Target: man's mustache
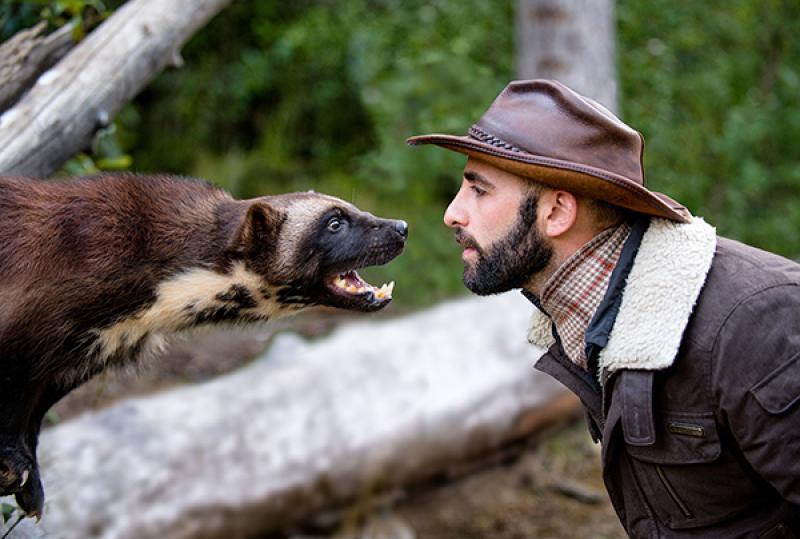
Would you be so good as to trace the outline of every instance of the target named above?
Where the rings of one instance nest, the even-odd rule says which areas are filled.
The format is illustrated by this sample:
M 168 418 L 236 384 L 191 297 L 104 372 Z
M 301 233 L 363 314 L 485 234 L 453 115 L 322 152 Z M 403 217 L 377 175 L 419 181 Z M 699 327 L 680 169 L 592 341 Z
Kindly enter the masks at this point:
M 480 255 L 484 254 L 481 248 L 473 237 L 462 229 L 458 227 L 455 231 L 455 238 L 456 242 L 460 244 L 464 248 L 471 248 L 475 249 Z

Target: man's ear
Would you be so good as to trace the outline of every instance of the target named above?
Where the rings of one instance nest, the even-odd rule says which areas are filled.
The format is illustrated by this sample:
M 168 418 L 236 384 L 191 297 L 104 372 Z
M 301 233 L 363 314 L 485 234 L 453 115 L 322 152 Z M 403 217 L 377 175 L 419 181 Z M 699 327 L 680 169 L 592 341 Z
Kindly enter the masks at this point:
M 257 201 L 250 204 L 232 237 L 228 247 L 229 252 L 242 254 L 267 247 L 275 244 L 282 220 L 282 213 L 264 201 Z
M 546 236 L 552 238 L 559 237 L 570 231 L 574 225 L 577 219 L 578 209 L 578 203 L 576 197 L 572 193 L 565 191 L 552 189 L 544 192 L 541 197 L 539 209 L 541 219 L 543 219 L 543 229 Z

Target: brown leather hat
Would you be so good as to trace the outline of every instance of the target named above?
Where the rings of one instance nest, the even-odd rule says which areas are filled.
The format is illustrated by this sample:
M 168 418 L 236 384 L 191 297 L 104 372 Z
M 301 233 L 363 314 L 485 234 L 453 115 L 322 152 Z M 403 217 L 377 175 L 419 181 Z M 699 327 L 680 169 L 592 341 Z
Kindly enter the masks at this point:
M 407 141 L 410 145 L 435 144 L 486 162 L 496 167 L 550 186 L 604 201 L 639 212 L 687 223 L 692 216 L 685 207 L 663 194 L 646 189 L 642 159 L 644 140 L 640 133 L 629 127 L 600 104 L 573 91 L 557 81 L 546 80 L 511 81 L 476 124 L 470 128 L 468 136 L 433 134 L 410 137 Z

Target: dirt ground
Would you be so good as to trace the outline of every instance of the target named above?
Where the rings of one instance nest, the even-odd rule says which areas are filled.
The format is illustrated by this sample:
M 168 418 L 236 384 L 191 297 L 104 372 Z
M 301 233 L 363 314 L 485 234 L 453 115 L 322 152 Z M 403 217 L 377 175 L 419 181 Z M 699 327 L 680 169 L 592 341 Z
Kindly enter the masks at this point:
M 282 535 L 284 539 L 610 539 L 626 537 L 603 490 L 599 464 L 599 447 L 592 443 L 581 419 L 543 432 L 505 462 L 483 467 L 461 477 L 436 484 L 417 486 L 366 514 L 355 507 L 325 533 Z M 276 332 L 289 329 L 310 337 L 322 336 L 347 319 L 323 313 L 295 319 L 269 328 L 245 331 L 215 331 L 176 343 L 163 358 L 137 369 L 104 373 L 68 396 L 48 414 L 47 423 L 60 422 L 86 410 L 101 408 L 126 396 L 146 394 L 166 387 L 205 380 L 237 368 L 265 350 Z
M 419 494 L 398 505 L 396 514 L 408 522 L 418 539 L 607 539 L 626 537 L 603 490 L 599 462 L 599 451 L 591 441 L 581 420 L 549 433 L 537 446 L 526 451 L 515 462 L 502 466 L 496 466 L 427 492 Z
M 599 448 L 591 442 L 582 419 L 574 419 L 543 432 L 534 440 L 527 441 L 523 450 L 511 449 L 512 458 L 494 459 L 494 464 L 478 468 L 455 479 L 411 487 L 409 491 L 355 504 L 337 517 L 336 524 L 326 531 L 310 531 L 268 535 L 262 539 L 622 539 L 626 536 L 614 513 L 603 488 L 599 463 Z

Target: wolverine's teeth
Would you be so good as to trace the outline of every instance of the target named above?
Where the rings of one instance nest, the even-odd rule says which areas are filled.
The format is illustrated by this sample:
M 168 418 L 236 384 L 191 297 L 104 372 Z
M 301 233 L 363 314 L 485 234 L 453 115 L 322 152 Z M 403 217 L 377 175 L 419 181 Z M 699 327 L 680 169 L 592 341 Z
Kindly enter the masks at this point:
M 394 281 L 387 284 L 384 283 L 380 288 L 367 283 L 362 283 L 359 285 L 354 284 L 347 278 L 346 274 L 340 274 L 335 277 L 332 284 L 336 287 L 350 294 L 357 295 L 361 295 L 369 293 L 373 294 L 370 301 L 376 298 L 382 300 L 387 298 L 391 299 L 392 292 L 394 287 Z
M 22 477 L 20 483 L 20 487 L 24 487 L 26 484 L 28 480 L 29 476 L 29 470 L 25 470 L 22 475 Z
M 389 284 L 383 284 L 377 292 L 376 297 L 379 299 L 391 298 L 394 285 L 394 281 Z

